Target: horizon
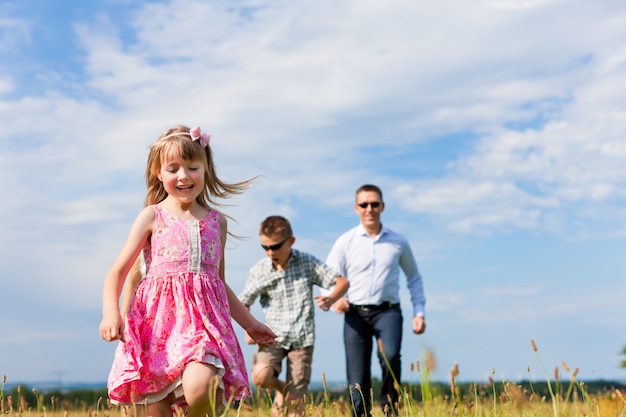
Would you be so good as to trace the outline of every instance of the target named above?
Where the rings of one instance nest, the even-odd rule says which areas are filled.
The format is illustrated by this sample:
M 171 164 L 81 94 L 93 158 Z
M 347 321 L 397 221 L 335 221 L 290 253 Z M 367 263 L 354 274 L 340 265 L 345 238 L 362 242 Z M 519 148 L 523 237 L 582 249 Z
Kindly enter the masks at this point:
M 70 391 L 84 389 L 91 389 L 95 390 L 106 389 L 106 381 L 98 382 L 89 382 L 69 381 L 61 383 L 52 381 L 29 382 L 25 381 L 12 383 L 7 381 L 4 385 L 4 389 L 11 389 L 18 386 L 24 386 L 32 389 L 36 389 L 40 392 L 44 393 L 48 391 L 58 390 L 62 390 Z M 547 383 L 545 376 L 544 378 L 514 380 L 493 380 L 494 383 L 509 382 L 520 384 L 531 382 L 535 384 L 542 383 Z M 588 385 L 602 383 L 614 383 L 622 385 L 626 385 L 626 379 L 619 380 L 615 379 L 597 379 L 581 381 Z M 335 391 L 339 389 L 348 389 L 348 385 L 345 381 L 327 380 L 326 385 L 327 389 Z M 324 382 L 321 378 L 320 380 L 312 380 L 309 385 L 310 391 L 317 391 L 324 388 Z M 455 379 L 455 383 L 464 385 L 476 383 L 482 385 L 491 383 L 488 379 L 481 381 Z M 449 385 L 451 381 L 435 380 L 429 380 L 429 384 L 445 385 Z M 418 379 L 413 381 L 408 380 L 402 381 L 402 384 L 412 383 L 414 385 L 418 385 L 422 382 Z M 569 383 L 570 380 L 564 378 L 559 381 Z M 258 388 L 251 384 L 251 389 L 254 390 Z M 554 378 L 549 381 L 554 383 Z

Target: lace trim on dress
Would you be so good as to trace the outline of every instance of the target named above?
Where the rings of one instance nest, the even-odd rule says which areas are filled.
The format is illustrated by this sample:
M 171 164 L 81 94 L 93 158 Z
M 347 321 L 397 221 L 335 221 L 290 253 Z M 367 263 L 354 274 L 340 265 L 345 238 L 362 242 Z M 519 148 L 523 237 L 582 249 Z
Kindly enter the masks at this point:
M 196 220 L 187 220 L 187 224 L 189 243 L 189 251 L 188 270 L 192 272 L 200 273 L 201 251 L 200 221 Z

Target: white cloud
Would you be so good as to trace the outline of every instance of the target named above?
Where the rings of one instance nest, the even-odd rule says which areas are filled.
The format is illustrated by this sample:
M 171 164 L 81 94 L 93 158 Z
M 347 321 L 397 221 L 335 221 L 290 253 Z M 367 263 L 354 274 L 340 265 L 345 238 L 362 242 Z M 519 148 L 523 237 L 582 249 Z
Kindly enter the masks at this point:
M 0 7 L 3 12 L 4 16 L 0 17 L 0 53 L 5 53 L 19 47 L 20 45 L 31 41 L 31 35 L 32 25 L 25 19 L 14 18 L 6 16 L 13 11 L 6 4 Z

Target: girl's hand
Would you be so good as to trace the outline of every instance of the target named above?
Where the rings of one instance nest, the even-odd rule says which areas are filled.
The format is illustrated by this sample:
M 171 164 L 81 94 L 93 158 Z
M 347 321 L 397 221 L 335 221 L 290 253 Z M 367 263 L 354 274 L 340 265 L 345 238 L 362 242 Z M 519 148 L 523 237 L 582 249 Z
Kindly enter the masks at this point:
M 256 344 L 255 340 L 246 332 L 244 330 L 244 338 L 246 342 L 246 343 L 251 345 Z
M 255 320 L 255 321 L 249 328 L 245 329 L 247 334 L 260 346 L 271 346 L 277 336 L 270 328 L 259 321 Z
M 121 316 L 118 312 L 117 314 L 104 315 L 101 323 L 99 329 L 101 338 L 106 341 L 120 340 L 125 343 L 124 332 L 124 322 Z

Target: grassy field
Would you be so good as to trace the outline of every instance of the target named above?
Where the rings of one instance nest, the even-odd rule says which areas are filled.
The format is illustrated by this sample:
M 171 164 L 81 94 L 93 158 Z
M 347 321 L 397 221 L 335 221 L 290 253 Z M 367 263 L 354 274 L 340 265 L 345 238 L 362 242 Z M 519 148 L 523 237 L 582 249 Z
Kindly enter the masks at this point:
M 501 394 L 494 396 L 488 394 L 489 386 L 474 386 L 476 392 L 463 395 L 434 395 L 423 401 L 405 395 L 399 408 L 398 417 L 407 417 L 430 416 L 434 417 L 455 416 L 502 416 L 539 417 L 562 416 L 595 416 L 602 417 L 626 415 L 626 402 L 620 390 L 615 389 L 601 394 L 577 394 L 568 399 L 560 394 L 550 398 L 527 392 L 514 383 L 503 383 Z M 79 404 L 63 403 L 52 398 L 48 404 L 40 403 L 34 406 L 13 404 L 9 396 L 3 401 L 2 414 L 15 417 L 129 417 L 134 414 L 132 408 L 124 408 L 112 406 L 101 397 L 93 404 Z M 351 417 L 351 407 L 347 393 L 345 398 L 332 396 L 323 393 L 307 397 L 306 416 Z M 229 417 L 271 417 L 270 400 L 261 392 L 259 397 L 231 405 L 227 413 Z M 373 417 L 383 417 L 382 411 L 378 407 L 373 410 Z M 409 387 L 404 387 L 406 395 Z
M 619 388 L 608 388 L 601 392 L 590 394 L 583 384 L 572 379 L 566 384 L 555 380 L 544 383 L 540 391 L 537 384 L 532 391 L 520 384 L 505 382 L 485 384 L 468 384 L 456 385 L 451 379 L 451 386 L 445 387 L 440 384 L 405 384 L 400 388 L 402 393 L 398 417 L 430 416 L 434 417 L 453 416 L 522 416 L 553 417 L 595 416 L 602 417 L 626 415 L 626 400 Z M 90 401 L 71 401 L 65 398 L 43 395 L 32 389 L 37 402 L 32 405 L 25 401 L 25 396 L 0 394 L 0 412 L 4 415 L 15 417 L 129 417 L 134 414 L 132 408 L 124 408 L 110 405 L 104 396 Z M 330 393 L 323 391 L 309 394 L 306 399 L 306 416 L 351 417 L 351 406 L 348 393 Z M 227 413 L 231 417 L 271 417 L 271 400 L 269 394 L 260 389 L 254 397 L 230 406 Z M 373 417 L 382 417 L 383 413 L 378 406 L 373 409 Z
M 608 417 L 626 417 L 625 387 L 619 384 L 600 381 L 587 384 L 576 379 L 578 369 L 571 370 L 565 362 L 556 367 L 550 376 L 541 362 L 541 357 L 536 356 L 545 375 L 545 380 L 539 381 L 508 382 L 504 381 L 496 382 L 491 379 L 485 384 L 457 382 L 459 371 L 457 364 L 450 371 L 448 383 L 430 382 L 428 366 L 421 367 L 419 361 L 409 364 L 410 380 L 396 385 L 400 396 L 397 417 L 433 417 L 456 416 L 491 417 L 581 417 L 585 416 Z M 133 407 L 112 406 L 106 399 L 106 390 L 96 391 L 91 390 L 39 393 L 36 388 L 15 387 L 5 392 L 6 376 L 0 387 L 0 414 L 12 417 L 133 417 Z M 351 386 L 343 392 L 327 389 L 324 377 L 323 390 L 310 393 L 305 399 L 307 416 L 322 417 L 351 417 L 350 392 L 375 399 L 376 384 L 371 392 L 365 393 Z M 237 417 L 271 417 L 271 394 L 264 390 L 256 390 L 253 397 L 230 405 L 222 416 Z M 380 407 L 373 408 L 373 417 L 383 417 Z M 533 351 L 537 352 L 537 346 L 532 342 Z
M 555 417 L 594 416 L 601 417 L 626 416 L 626 400 L 622 393 L 623 387 L 597 386 L 592 394 L 583 383 L 571 378 L 566 382 L 556 379 L 534 383 L 491 382 L 487 384 L 459 384 L 451 377 L 450 384 L 429 383 L 423 379 L 418 384 L 405 383 L 400 387 L 401 395 L 398 417 L 429 416 L 433 417 L 456 416 L 494 417 L 499 416 Z M 35 389 L 24 392 L 19 388 L 9 393 L 0 390 L 0 413 L 13 417 L 130 417 L 134 414 L 132 409 L 112 406 L 100 392 L 82 393 L 87 399 L 72 398 L 71 393 L 53 395 L 40 393 Z M 306 415 L 318 417 L 351 417 L 351 406 L 349 393 L 323 391 L 309 393 L 306 399 Z M 259 389 L 254 397 L 231 405 L 228 410 L 228 417 L 271 417 L 271 399 L 268 392 Z M 383 413 L 378 406 L 373 409 L 373 417 L 382 417 Z M 357 390 L 357 394 L 364 395 Z

